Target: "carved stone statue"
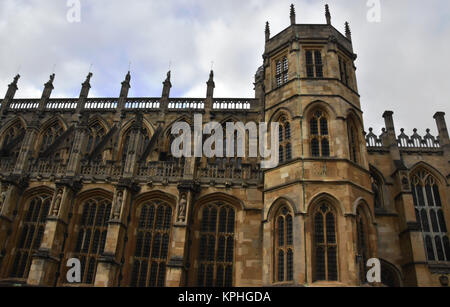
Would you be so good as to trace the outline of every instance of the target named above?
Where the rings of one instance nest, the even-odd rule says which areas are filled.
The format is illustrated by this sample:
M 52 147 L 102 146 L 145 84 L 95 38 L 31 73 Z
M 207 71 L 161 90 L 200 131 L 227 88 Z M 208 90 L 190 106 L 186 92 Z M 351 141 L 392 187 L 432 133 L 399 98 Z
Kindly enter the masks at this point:
M 121 209 L 123 201 L 123 192 L 121 191 L 119 191 L 117 195 L 116 201 L 114 207 L 113 215 L 113 219 L 119 219 L 120 217 Z
M 3 205 L 6 199 L 6 191 L 2 191 L 4 192 L 1 192 L 0 197 L 0 212 L 1 212 Z
M 58 216 L 62 199 L 63 190 L 61 189 L 59 189 L 56 197 L 55 200 L 53 207 L 53 214 L 54 216 Z
M 184 223 L 186 216 L 186 211 L 187 203 L 186 194 L 183 194 L 179 203 L 178 212 L 178 221 L 183 221 Z

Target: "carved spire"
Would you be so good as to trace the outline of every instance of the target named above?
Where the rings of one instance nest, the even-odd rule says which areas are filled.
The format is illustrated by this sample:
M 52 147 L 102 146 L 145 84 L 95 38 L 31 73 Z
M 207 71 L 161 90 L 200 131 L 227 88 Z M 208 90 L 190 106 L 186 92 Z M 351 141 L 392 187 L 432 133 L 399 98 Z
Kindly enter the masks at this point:
M 131 75 L 129 70 L 125 78 L 125 80 L 121 83 L 122 85 L 120 96 L 120 98 L 127 98 L 128 96 L 129 89 L 131 88 L 130 82 L 131 80 Z
M 10 84 L 9 84 L 7 92 L 5 96 L 5 99 L 13 99 L 18 88 L 17 86 L 19 78 L 20 79 L 21 76 L 18 73 L 14 78 L 12 83 Z
M 20 78 L 21 77 L 20 74 L 17 74 L 14 78 L 12 83 L 9 85 L 12 85 L 17 86 L 18 82 L 18 81 Z
M 50 98 L 51 93 L 54 88 L 53 83 L 55 78 L 55 74 L 54 72 L 51 76 L 50 74 L 49 80 L 44 86 L 44 90 L 42 96 L 42 98 L 46 99 Z
M 215 86 L 214 77 L 214 73 L 212 69 L 209 76 L 209 79 L 207 83 L 207 98 L 213 98 L 213 95 Z
M 349 38 L 350 42 L 352 40 L 350 27 L 348 22 L 345 22 L 345 34 L 348 40 Z
M 171 71 L 168 71 L 166 79 L 163 83 L 163 87 L 162 98 L 169 98 L 170 92 L 171 86 L 172 88 L 171 79 Z
M 331 25 L 331 16 L 329 8 L 329 6 L 327 3 L 325 6 L 325 11 L 326 21 L 328 25 Z
M 93 75 L 90 71 L 86 78 L 86 80 L 82 84 L 82 88 L 80 94 L 80 98 L 87 98 L 88 96 L 89 91 L 91 87 L 90 82 L 90 80 Z
M 291 25 L 295 25 L 296 23 L 296 16 L 294 4 L 291 4 L 290 9 L 290 15 Z
M 270 40 L 270 28 L 268 20 L 266 23 L 265 32 L 265 38 L 266 42 Z

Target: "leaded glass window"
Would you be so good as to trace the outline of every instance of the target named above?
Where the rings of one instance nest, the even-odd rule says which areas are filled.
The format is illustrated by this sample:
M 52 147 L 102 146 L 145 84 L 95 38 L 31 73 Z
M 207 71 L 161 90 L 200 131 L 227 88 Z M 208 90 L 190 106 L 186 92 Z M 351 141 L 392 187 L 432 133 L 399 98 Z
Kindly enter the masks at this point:
M 75 246 L 74 257 L 79 259 L 81 263 L 81 283 L 86 284 L 94 284 L 98 258 L 103 254 L 106 242 L 107 230 L 107 223 L 110 219 L 111 207 L 111 201 L 101 197 L 86 200 L 82 206 L 82 212 L 81 219 L 79 223 L 79 229 Z
M 274 232 L 275 236 L 275 263 L 274 267 L 275 269 L 274 276 L 276 282 L 286 282 L 293 281 L 294 273 L 293 256 L 294 258 L 293 247 L 293 215 L 287 206 L 283 206 L 278 212 L 275 218 L 275 228 Z
M 27 278 L 31 266 L 32 256 L 39 248 L 42 242 L 45 229 L 45 223 L 49 212 L 51 201 L 51 195 L 41 195 L 33 198 L 28 205 L 28 209 L 25 213 L 23 224 L 20 230 L 20 236 L 18 241 L 16 247 L 12 268 L 10 273 L 10 277 L 15 278 Z
M 442 203 L 437 180 L 430 174 L 426 171 L 421 169 L 412 175 L 411 182 L 411 186 L 417 221 L 420 225 L 422 230 L 427 258 L 430 261 L 440 261 L 438 262 L 450 261 L 450 247 L 448 243 L 447 227 L 442 207 Z
M 313 226 L 314 234 L 313 238 L 314 244 L 314 281 L 338 281 L 338 247 L 336 233 L 336 219 L 335 214 L 331 207 L 325 202 L 318 207 L 318 209 L 314 215 L 314 228 Z
M 169 243 L 171 234 L 173 214 L 171 206 L 163 201 L 155 200 L 142 204 L 137 230 L 137 234 L 134 253 L 130 286 L 135 287 L 165 287 L 166 270 L 168 258 Z
M 329 131 L 328 126 L 328 120 L 325 113 L 320 110 L 314 112 L 312 117 L 310 121 L 310 126 L 311 148 L 311 155 L 314 157 L 329 157 L 330 155 Z
M 199 263 L 197 279 L 198 286 L 203 287 L 231 287 L 233 284 L 233 279 L 235 239 L 235 211 L 231 206 L 221 203 L 214 203 L 204 206 L 201 212 L 200 232 L 199 253 Z

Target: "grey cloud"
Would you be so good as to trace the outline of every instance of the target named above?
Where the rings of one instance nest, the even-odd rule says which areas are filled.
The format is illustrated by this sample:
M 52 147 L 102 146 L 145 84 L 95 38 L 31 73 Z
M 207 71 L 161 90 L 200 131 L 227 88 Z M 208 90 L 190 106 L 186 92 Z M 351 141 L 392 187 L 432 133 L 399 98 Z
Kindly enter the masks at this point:
M 0 36 L 2 40 L 0 51 L 0 88 L 5 90 L 20 64 L 22 77 L 19 86 L 18 97 L 38 97 L 55 63 L 56 75 L 54 97 L 77 96 L 90 64 L 94 64 L 91 96 L 117 96 L 129 62 L 132 61 L 132 96 L 159 96 L 168 66 L 172 62 L 172 94 L 176 96 L 205 96 L 208 73 L 213 60 L 216 79 L 216 97 L 253 97 L 253 75 L 261 63 L 264 44 L 264 22 L 270 20 L 272 35 L 289 26 L 289 1 L 252 0 L 242 1 L 181 0 L 177 1 L 141 0 L 82 0 L 82 22 L 70 24 L 66 19 L 67 8 L 63 0 L 3 0 L 0 4 Z M 445 1 L 381 0 L 382 23 L 372 25 L 366 21 L 367 0 L 329 1 L 333 25 L 341 31 L 346 20 L 351 23 L 355 51 L 358 55 L 357 74 L 366 127 L 373 126 L 378 133 L 383 125 L 381 115 L 385 109 L 394 110 L 397 131 L 403 126 L 410 134 L 415 126 L 423 133 L 426 128 L 436 129 L 432 116 L 436 110 L 450 113 L 448 98 L 450 93 L 447 76 L 450 66 L 447 56 L 450 52 L 449 2 Z M 324 23 L 323 1 L 295 1 L 298 23 Z

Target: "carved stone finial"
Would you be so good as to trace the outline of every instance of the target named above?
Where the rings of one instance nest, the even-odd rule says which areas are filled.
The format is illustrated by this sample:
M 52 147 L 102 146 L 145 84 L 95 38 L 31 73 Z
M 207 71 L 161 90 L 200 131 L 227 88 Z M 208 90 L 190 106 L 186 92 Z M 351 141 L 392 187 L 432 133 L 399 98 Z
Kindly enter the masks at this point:
M 295 25 L 296 23 L 296 16 L 294 4 L 291 4 L 290 9 L 290 13 L 291 25 Z
M 331 14 L 329 9 L 329 5 L 327 3 L 325 6 L 325 12 L 326 20 L 328 25 L 331 25 Z
M 85 83 L 85 84 L 89 84 L 90 83 L 90 79 L 91 79 L 93 75 L 90 71 L 86 78 Z
M 345 22 L 345 34 L 347 38 L 347 39 L 351 40 L 352 39 L 351 37 L 351 33 L 350 26 L 348 22 Z
M 170 82 L 171 76 L 171 71 L 168 71 L 167 74 L 166 80 L 164 81 L 169 82 Z
M 129 70 L 125 78 L 125 82 L 128 82 L 128 84 L 131 80 L 131 74 Z
M 212 82 L 214 78 L 214 74 L 213 70 L 210 71 L 209 80 L 207 81 Z
M 10 85 L 14 85 L 17 86 L 18 81 L 20 78 L 21 77 L 20 74 L 17 74 L 14 78 L 12 84 Z
M 270 26 L 268 21 L 266 22 L 265 31 L 265 36 L 266 42 L 270 40 Z

